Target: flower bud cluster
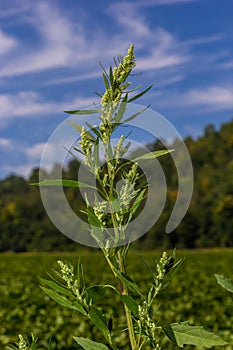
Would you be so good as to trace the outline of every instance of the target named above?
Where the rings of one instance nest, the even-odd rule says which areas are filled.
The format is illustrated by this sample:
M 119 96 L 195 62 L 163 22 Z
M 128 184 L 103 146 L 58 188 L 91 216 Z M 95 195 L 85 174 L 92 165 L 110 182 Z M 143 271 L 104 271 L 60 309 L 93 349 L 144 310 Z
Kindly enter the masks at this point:
M 114 112 L 117 108 L 122 96 L 122 94 L 130 84 L 130 82 L 124 82 L 129 75 L 132 70 L 135 66 L 134 50 L 134 46 L 132 44 L 128 50 L 127 55 L 121 59 L 119 66 L 116 66 L 113 71 L 111 80 L 109 86 L 106 90 L 101 99 L 102 111 L 101 121 L 100 126 L 100 130 L 102 135 L 102 139 L 103 143 L 106 143 L 108 139 L 108 135 L 113 131 L 112 124 L 115 121 L 113 116 Z
M 164 277 L 167 271 L 167 265 L 169 264 L 170 260 L 170 258 L 168 254 L 166 253 L 168 252 L 163 252 L 162 257 L 160 259 L 158 264 L 157 265 L 157 269 L 158 273 L 157 278 L 160 280 L 162 280 Z
M 132 45 L 130 45 L 127 54 L 123 59 L 119 66 L 114 68 L 113 73 L 114 80 L 119 84 L 123 83 L 130 73 L 135 66 L 134 50 L 134 46 Z
M 80 136 L 81 136 L 81 141 L 80 139 L 79 143 L 85 155 L 90 153 L 90 151 L 92 147 L 92 143 L 90 138 L 87 132 L 83 126 L 82 129 Z
M 138 180 L 139 176 L 139 174 L 137 170 L 138 170 L 138 164 L 135 162 L 132 166 L 127 175 L 127 179 L 131 182 L 135 182 L 134 183 Z
M 106 226 L 106 215 L 107 203 L 108 205 L 107 201 L 104 201 L 100 202 L 96 200 L 95 202 L 95 206 L 93 208 L 95 214 L 98 219 L 102 224 L 104 226 Z
M 78 281 L 76 280 L 74 280 L 74 274 L 73 269 L 74 271 L 73 265 L 64 263 L 61 261 L 56 262 L 59 264 L 62 278 L 67 284 L 68 289 L 70 289 L 74 294 L 77 298 L 80 298 L 80 294 L 78 286 Z
M 150 340 L 150 341 L 152 344 L 156 344 L 157 343 L 155 334 L 156 330 L 156 326 L 154 322 L 151 318 L 148 308 L 147 304 L 144 300 L 143 305 L 138 306 L 139 317 L 138 324 L 139 322 L 139 327 L 143 329 Z
M 20 333 L 19 337 L 19 341 L 18 346 L 19 350 L 27 350 L 27 343 L 24 339 L 22 335 Z
M 123 146 L 124 140 L 125 140 L 125 136 L 123 135 L 122 134 L 118 142 L 114 147 L 114 152 L 115 164 L 117 165 L 120 161 L 121 157 L 127 152 L 130 146 L 130 141 L 127 145 Z
M 129 205 L 131 201 L 134 197 L 135 195 L 134 184 L 132 183 L 127 179 L 126 179 L 125 183 L 121 188 L 119 194 L 119 198 L 120 204 L 122 208 L 128 208 Z

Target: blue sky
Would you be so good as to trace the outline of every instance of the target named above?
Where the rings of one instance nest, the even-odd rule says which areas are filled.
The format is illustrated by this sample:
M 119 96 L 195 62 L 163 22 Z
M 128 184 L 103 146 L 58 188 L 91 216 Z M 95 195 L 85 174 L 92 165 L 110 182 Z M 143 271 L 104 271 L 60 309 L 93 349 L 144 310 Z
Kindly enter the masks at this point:
M 39 165 L 42 150 L 50 134 L 67 117 L 62 110 L 89 107 L 96 99 L 95 91 L 102 92 L 103 86 L 99 61 L 107 68 L 112 62 L 112 57 L 125 53 L 130 43 L 134 43 L 137 63 L 137 72 L 141 74 L 131 78 L 135 83 L 142 82 L 145 88 L 153 82 L 153 89 L 140 100 L 140 104 L 148 104 L 168 119 L 183 137 L 189 135 L 196 137 L 201 134 L 205 125 L 213 122 L 218 128 L 220 124 L 231 120 L 233 116 L 233 45 L 232 22 L 233 5 L 232 0 L 139 0 L 132 1 L 80 0 L 40 0 L 36 1 L 0 0 L 0 178 L 13 173 L 28 176 L 32 168 Z

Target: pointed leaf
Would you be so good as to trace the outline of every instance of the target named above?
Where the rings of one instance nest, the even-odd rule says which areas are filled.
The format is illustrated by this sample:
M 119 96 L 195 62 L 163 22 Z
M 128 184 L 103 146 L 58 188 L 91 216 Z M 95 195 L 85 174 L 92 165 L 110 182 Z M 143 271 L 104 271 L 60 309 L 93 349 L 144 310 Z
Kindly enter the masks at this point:
M 82 306 L 79 301 L 75 301 L 73 304 L 70 300 L 54 291 L 50 289 L 40 286 L 40 287 L 49 297 L 55 301 L 60 305 L 66 308 L 78 311 L 84 315 L 86 315 L 86 311 L 85 310 Z
M 225 277 L 221 275 L 215 274 L 216 280 L 217 278 L 217 283 L 225 289 L 230 292 L 233 293 L 233 282 L 232 280 Z
M 209 348 L 213 346 L 223 346 L 228 344 L 218 336 L 213 333 L 205 331 L 202 326 L 190 326 L 186 321 L 181 323 L 175 323 L 168 326 L 163 327 L 163 330 L 169 339 L 171 341 L 179 347 L 183 347 L 183 345 L 193 345 L 199 347 L 204 347 Z
M 40 287 L 49 297 L 55 301 L 60 305 L 67 308 L 71 309 L 75 309 L 75 306 L 74 308 L 73 303 L 63 296 L 62 296 L 56 292 L 50 289 L 40 286 Z
M 110 339 L 110 335 L 107 323 L 107 319 L 106 318 L 99 309 L 95 308 L 96 307 L 91 306 L 89 314 L 90 318 L 95 325 L 108 341 Z
M 87 338 L 79 337 L 74 337 L 74 340 L 85 350 L 108 350 L 108 347 L 101 343 L 98 343 L 91 340 Z
M 136 283 L 125 274 L 121 273 L 120 271 L 115 268 L 114 267 L 114 271 L 120 280 L 131 290 L 137 293 L 138 295 L 143 296 L 139 288 Z
M 140 191 L 138 196 L 136 197 L 134 202 L 133 203 L 131 208 L 130 209 L 130 213 L 128 221 L 130 221 L 132 218 L 134 214 L 137 210 L 144 198 L 146 198 L 146 195 L 144 195 L 146 190 L 144 189 Z
M 83 109 L 85 110 L 75 110 L 63 111 L 68 114 L 85 115 L 94 114 L 100 112 L 99 110 L 87 110 Z
M 138 112 L 129 117 L 123 121 L 124 124 L 134 119 L 141 114 L 151 106 L 149 105 L 147 106 Z M 127 102 L 129 102 L 128 100 Z
M 149 87 L 140 93 L 136 95 L 130 99 L 129 98 L 128 102 L 132 102 L 139 98 L 149 91 L 152 87 L 154 85 L 150 85 Z
M 61 286 L 55 282 L 41 278 L 39 277 L 40 282 L 44 284 L 57 292 L 63 294 L 67 296 L 72 296 L 72 294 L 68 289 Z
M 123 303 L 125 303 L 127 307 L 132 313 L 132 314 L 137 315 L 138 315 L 138 305 L 136 301 L 129 295 L 120 295 L 121 301 L 122 299 Z
M 103 71 L 102 75 L 103 75 L 104 82 L 106 89 L 109 89 L 109 83 L 107 77 Z
M 126 110 L 128 94 L 126 94 L 123 99 L 121 103 L 114 119 L 114 123 L 119 124 Z
M 114 81 L 112 68 L 110 65 L 109 72 L 109 78 L 112 90 L 114 89 Z
M 72 126 L 81 134 L 81 133 L 83 129 L 85 130 L 85 134 L 87 135 L 90 140 L 94 142 L 95 140 L 94 136 L 89 132 L 85 129 L 85 127 L 76 123 L 72 121 L 68 120 L 68 123 Z
M 140 160 L 144 160 L 156 158 L 170 153 L 174 151 L 175 150 L 158 150 L 160 151 L 156 151 L 145 154 L 136 158 L 132 160 L 134 162 Z
M 74 304 L 74 309 L 80 312 L 81 314 L 86 315 L 87 315 L 87 313 L 83 306 L 82 305 L 78 300 L 75 300 L 73 306 Z
M 46 179 L 41 182 L 37 183 L 33 183 L 30 185 L 39 186 L 61 186 L 66 187 L 83 188 L 92 188 L 96 190 L 96 187 L 74 180 L 62 179 Z
M 101 136 L 100 132 L 98 131 L 98 127 L 96 126 L 92 126 L 90 123 L 86 122 L 85 123 L 89 128 L 92 132 L 96 134 L 96 136 L 100 138 Z

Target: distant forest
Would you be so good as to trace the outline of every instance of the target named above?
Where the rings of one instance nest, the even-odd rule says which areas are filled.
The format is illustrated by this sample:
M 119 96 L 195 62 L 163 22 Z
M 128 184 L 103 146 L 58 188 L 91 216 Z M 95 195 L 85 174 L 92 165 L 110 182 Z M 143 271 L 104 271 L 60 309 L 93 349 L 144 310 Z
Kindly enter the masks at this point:
M 170 234 L 165 234 L 165 228 L 175 202 L 177 194 L 177 178 L 176 169 L 169 154 L 158 159 L 163 168 L 168 186 L 167 197 L 164 209 L 159 219 L 150 230 L 133 244 L 135 249 L 158 249 L 183 248 L 224 247 L 233 247 L 233 121 L 222 125 L 219 130 L 215 130 L 214 125 L 208 125 L 205 129 L 202 136 L 195 140 L 189 137 L 184 140 L 192 159 L 194 171 L 194 190 L 192 200 L 188 212 L 179 226 Z M 50 221 L 43 207 L 40 196 L 39 188 L 30 186 L 30 183 L 38 181 L 39 169 L 34 169 L 28 180 L 18 176 L 12 175 L 0 181 L 0 252 L 12 251 L 16 252 L 35 251 L 77 251 L 84 248 L 82 246 L 64 236 L 56 228 Z M 77 212 L 86 205 L 77 189 L 67 188 L 66 194 L 68 201 Z M 64 178 L 77 179 L 78 161 L 72 160 L 64 171 Z M 152 150 L 161 149 L 160 141 L 148 146 Z M 85 234 L 87 226 L 84 221 L 82 227 L 76 228 Z M 154 215 L 152 207 L 148 215 Z M 176 149 L 176 141 L 172 147 Z

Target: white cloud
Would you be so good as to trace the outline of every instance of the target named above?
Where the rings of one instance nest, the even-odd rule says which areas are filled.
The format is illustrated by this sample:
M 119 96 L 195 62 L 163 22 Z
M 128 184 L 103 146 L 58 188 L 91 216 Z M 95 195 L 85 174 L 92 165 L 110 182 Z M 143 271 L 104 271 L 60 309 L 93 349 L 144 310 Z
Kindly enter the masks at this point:
M 6 138 L 1 138 L 0 136 L 0 148 L 8 148 L 11 144 L 10 140 Z
M 195 88 L 182 92 L 164 92 L 162 96 L 161 92 L 157 97 L 158 99 L 158 105 L 161 107 L 180 109 L 184 108 L 191 113 L 196 112 L 203 112 L 224 111 L 233 109 L 233 87 L 229 86 L 209 86 L 200 88 Z
M 35 161 L 37 161 L 41 159 L 42 153 L 44 148 L 46 144 L 45 142 L 40 142 L 42 143 L 38 143 L 26 149 L 25 150 L 26 155 L 31 159 Z
M 25 91 L 14 94 L 0 94 L 0 121 L 7 123 L 13 118 L 18 117 L 29 117 L 33 115 L 46 115 L 60 113 L 64 110 L 71 109 L 79 108 L 83 108 L 89 106 L 93 103 L 93 99 L 89 98 L 76 98 L 69 102 L 63 101 L 57 103 L 53 101 L 45 101 L 41 95 L 33 91 Z
M 88 73 L 84 74 L 81 74 L 77 75 L 63 78 L 59 78 L 52 80 L 51 79 L 48 83 L 48 85 L 59 84 L 64 84 L 76 82 L 87 80 L 94 79 L 101 76 L 101 72 L 97 71 L 95 72 Z
M 227 61 L 225 62 L 220 64 L 220 67 L 226 69 L 232 69 L 233 67 L 233 60 L 229 60 L 231 61 Z
M 142 3 L 146 5 L 144 6 L 150 6 L 167 5 L 174 5 L 179 4 L 190 3 L 199 1 L 201 0 L 148 0 Z
M 0 2 L 0 18 L 4 20 L 5 18 L 8 19 L 12 17 L 14 17 L 14 21 L 17 16 L 17 19 L 22 18 L 23 13 L 24 14 L 30 9 L 31 5 L 31 0 L 17 1 L 19 0 L 13 0 L 9 1 Z
M 11 51 L 11 50 L 17 46 L 17 40 L 16 40 L 10 36 L 6 34 L 0 29 L 0 55 L 3 55 Z
M 84 60 L 91 56 L 91 50 L 88 50 L 88 45 L 81 25 L 78 24 L 79 22 L 75 24 L 68 20 L 56 6 L 44 1 L 40 2 L 35 2 L 27 21 L 35 29 L 39 35 L 41 44 L 36 49 L 28 47 L 22 42 L 16 58 L 16 56 L 5 62 L 0 70 L 1 77 L 12 76 L 60 67 L 68 67 L 76 62 Z
M 55 112 L 59 110 L 55 103 L 44 102 L 38 93 L 31 91 L 24 92 L 20 92 L 14 95 L 12 94 L 0 94 L 0 119 L 9 119 L 13 117 L 19 117 L 36 114 L 46 114 L 51 112 Z

